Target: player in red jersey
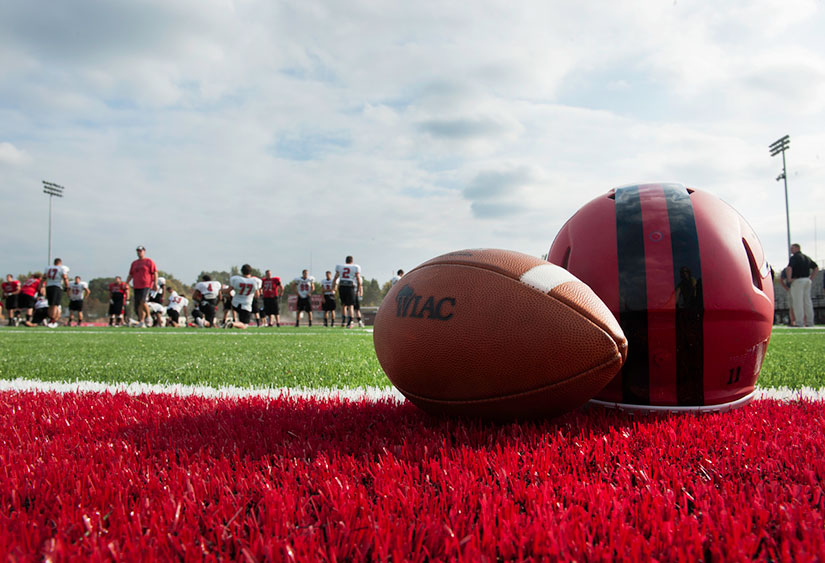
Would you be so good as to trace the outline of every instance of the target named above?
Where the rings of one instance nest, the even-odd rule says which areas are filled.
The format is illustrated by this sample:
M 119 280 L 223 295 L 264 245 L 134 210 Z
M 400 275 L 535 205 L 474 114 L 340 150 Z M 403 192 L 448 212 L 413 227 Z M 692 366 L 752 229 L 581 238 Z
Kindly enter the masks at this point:
M 109 326 L 122 326 L 124 321 L 124 311 L 126 302 L 129 296 L 129 285 L 123 282 L 120 276 L 117 276 L 114 282 L 109 284 L 108 288 L 110 295 L 110 301 L 108 313 L 109 317 Z
M 275 315 L 275 326 L 280 327 L 280 323 L 279 304 L 278 299 L 282 293 L 283 287 L 280 277 L 272 276 L 271 270 L 266 270 L 265 276 L 262 280 L 262 294 L 264 302 L 264 313 L 267 326 L 273 326 L 272 320 L 272 316 Z
M 43 274 L 38 272 L 34 274 L 22 284 L 18 298 L 18 309 L 25 311 L 26 322 L 30 322 L 32 319 L 34 306 L 36 301 L 37 294 L 45 294 L 44 287 L 42 283 Z
M 2 288 L 4 299 L 4 303 L 9 326 L 15 326 L 19 323 L 18 296 L 20 292 L 21 286 L 20 282 L 13 278 L 12 274 L 8 274 L 5 282 L 2 283 Z

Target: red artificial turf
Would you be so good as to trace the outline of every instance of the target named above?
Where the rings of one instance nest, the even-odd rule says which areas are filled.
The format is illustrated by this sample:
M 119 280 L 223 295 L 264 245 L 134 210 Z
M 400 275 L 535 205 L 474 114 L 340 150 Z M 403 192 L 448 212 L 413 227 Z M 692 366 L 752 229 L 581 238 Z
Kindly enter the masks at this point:
M 157 560 L 230 558 L 241 560 L 464 560 L 468 561 L 538 559 L 697 561 L 731 559 L 800 560 L 825 559 L 825 420 L 823 403 L 760 401 L 730 414 L 639 417 L 598 409 L 573 413 L 548 422 L 495 425 L 430 417 L 407 405 L 323 399 L 221 399 L 127 394 L 0 392 L 0 552 L 7 558 L 24 560 L 99 559 Z

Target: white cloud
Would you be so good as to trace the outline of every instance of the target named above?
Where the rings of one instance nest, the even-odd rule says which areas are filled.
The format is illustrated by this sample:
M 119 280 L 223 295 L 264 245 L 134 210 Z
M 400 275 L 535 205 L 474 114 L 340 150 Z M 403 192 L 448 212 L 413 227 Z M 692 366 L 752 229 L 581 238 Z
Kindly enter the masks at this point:
M 0 165 L 18 166 L 30 162 L 30 157 L 25 152 L 17 148 L 13 144 L 6 142 L 0 142 Z

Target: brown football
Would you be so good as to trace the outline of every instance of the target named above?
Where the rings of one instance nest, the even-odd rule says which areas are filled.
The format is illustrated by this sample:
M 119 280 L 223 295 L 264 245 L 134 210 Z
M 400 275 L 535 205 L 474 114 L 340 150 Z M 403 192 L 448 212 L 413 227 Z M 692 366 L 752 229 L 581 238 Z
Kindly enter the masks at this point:
M 607 307 L 588 286 L 562 268 L 535 257 L 512 251 L 493 249 L 470 249 L 445 254 L 417 266 L 395 284 L 383 301 L 375 320 L 374 343 L 379 362 L 392 383 L 413 403 L 430 412 L 498 419 L 549 417 L 575 409 L 596 395 L 618 372 L 626 358 L 627 341 L 618 322 Z

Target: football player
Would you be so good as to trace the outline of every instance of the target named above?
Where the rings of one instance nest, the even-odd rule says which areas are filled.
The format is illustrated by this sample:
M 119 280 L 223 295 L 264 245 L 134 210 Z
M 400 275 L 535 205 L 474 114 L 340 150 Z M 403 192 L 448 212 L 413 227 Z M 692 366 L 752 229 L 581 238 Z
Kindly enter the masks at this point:
M 47 326 L 53 328 L 57 326 L 57 324 L 48 322 L 50 306 L 46 297 L 39 293 L 32 308 L 33 310 L 33 318 L 27 317 L 23 324 L 28 327 Z M 58 311 L 61 309 L 58 305 Z
M 356 295 L 362 295 L 362 282 L 359 265 L 353 263 L 353 256 L 347 256 L 343 265 L 337 265 L 334 281 L 338 283 L 338 290 L 342 308 L 342 328 L 346 322 L 347 328 L 351 328 Z
M 166 312 L 167 320 L 167 324 L 175 327 L 179 326 L 179 322 L 181 318 L 181 312 L 183 318 L 182 323 L 186 325 L 187 313 L 187 308 L 190 300 L 179 294 L 174 290 L 172 290 L 169 295 L 168 303 Z
M 124 321 L 124 309 L 129 296 L 129 285 L 123 282 L 120 276 L 116 276 L 115 281 L 109 284 L 108 288 L 110 295 L 109 308 L 108 312 L 109 318 L 109 326 L 122 326 Z
M 12 274 L 6 275 L 6 281 L 2 283 L 2 288 L 7 316 L 9 326 L 17 326 L 19 323 L 18 296 L 20 292 L 21 285 L 19 281 L 13 278 Z
M 217 281 L 212 281 L 210 275 L 204 274 L 201 281 L 196 284 L 193 294 L 193 300 L 197 305 L 196 310 L 202 314 L 205 321 L 205 326 L 214 326 L 214 321 L 217 311 L 217 303 L 223 287 L 221 283 Z
M 308 275 L 308 269 L 302 270 L 302 276 L 294 280 L 296 284 L 296 292 L 298 296 L 296 314 L 296 320 L 295 327 L 299 326 L 301 317 L 304 310 L 308 315 L 308 326 L 312 327 L 312 312 L 311 295 L 314 290 L 314 277 Z
M 334 327 L 336 303 L 335 300 L 336 284 L 332 277 L 332 271 L 325 271 L 325 279 L 321 281 L 324 298 L 322 308 L 324 316 L 324 326 Z
M 261 306 L 260 291 L 254 295 L 251 306 L 252 308 L 252 317 L 254 318 L 257 327 L 261 327 L 262 308 Z M 262 286 L 262 280 L 256 276 L 252 276 L 252 280 L 256 280 L 259 288 Z
M 61 258 L 54 258 L 54 265 L 47 268 L 46 273 L 46 297 L 48 301 L 49 309 L 48 308 L 49 323 L 57 323 L 59 320 L 59 314 L 58 307 L 60 306 L 64 289 L 67 289 L 69 284 L 68 277 L 69 268 L 63 265 Z
M 227 326 L 227 319 L 230 314 L 233 319 L 229 322 L 234 322 L 235 319 L 232 304 L 235 293 L 234 289 L 230 286 L 223 287 L 221 292 L 223 309 L 223 316 L 221 325 L 225 327 Z
M 67 326 L 71 326 L 73 315 L 76 311 L 77 317 L 76 326 L 80 326 L 83 320 L 83 306 L 84 300 L 90 293 L 88 283 L 82 280 L 80 276 L 75 276 L 74 281 L 68 285 L 69 303 L 69 314 Z
M 225 323 L 224 328 L 235 328 L 246 329 L 250 322 L 253 314 L 252 303 L 253 299 L 259 294 L 261 285 L 261 279 L 252 276 L 252 267 L 248 264 L 244 264 L 241 269 L 241 275 L 235 275 L 230 278 L 230 285 L 235 293 L 232 299 L 232 307 L 236 314 L 236 321 L 229 323 Z
M 18 294 L 18 311 L 24 311 L 26 326 L 35 326 L 29 323 L 32 319 L 34 307 L 36 303 L 36 295 L 44 293 L 42 281 L 43 275 L 39 272 L 34 274 L 23 283 Z
M 276 277 L 272 276 L 271 270 L 266 270 L 265 277 L 262 281 L 262 292 L 264 307 L 264 318 L 266 326 L 273 326 L 272 317 L 275 316 L 275 326 L 280 327 L 280 323 L 279 304 L 278 300 L 282 292 L 282 285 L 280 277 Z

